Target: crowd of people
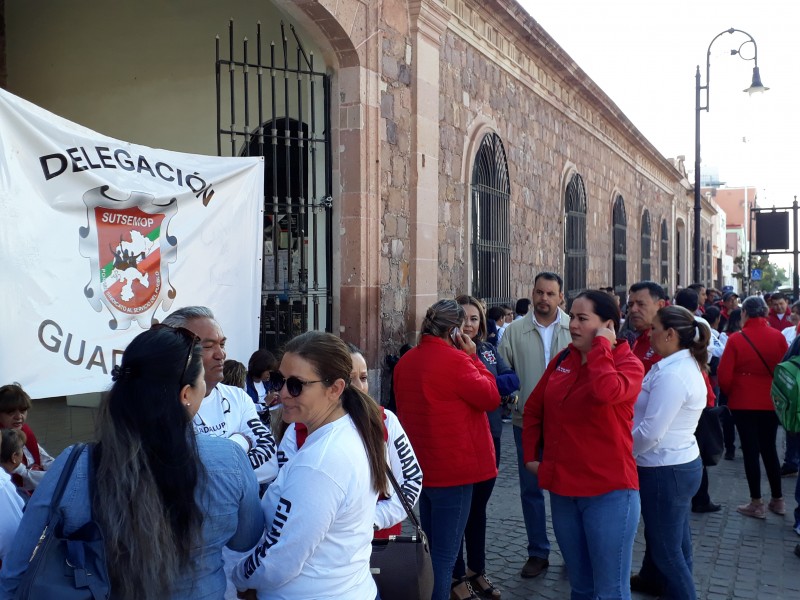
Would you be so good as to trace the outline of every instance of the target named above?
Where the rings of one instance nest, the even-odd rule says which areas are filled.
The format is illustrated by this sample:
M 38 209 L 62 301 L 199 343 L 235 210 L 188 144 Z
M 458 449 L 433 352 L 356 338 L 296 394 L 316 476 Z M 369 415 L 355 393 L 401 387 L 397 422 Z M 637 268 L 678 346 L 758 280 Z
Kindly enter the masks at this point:
M 245 364 L 227 359 L 225 334 L 210 308 L 196 306 L 179 309 L 136 337 L 126 348 L 99 409 L 96 441 L 81 452 L 62 502 L 66 534 L 94 518 L 102 532 L 114 598 L 380 599 L 370 568 L 372 540 L 400 534 L 406 509 L 386 477 L 390 470 L 409 505 L 419 504 L 420 522 L 429 539 L 434 579 L 432 600 L 501 599 L 502 593 L 487 571 L 487 508 L 498 472 L 503 421 L 510 418 L 528 550 L 520 577 L 538 577 L 550 567 L 544 490 L 549 494 L 553 531 L 565 563 L 573 599 L 630 598 L 631 591 L 673 598 L 695 598 L 690 512 L 715 512 L 695 433 L 703 409 L 724 404 L 725 459 L 735 459 L 737 432 L 751 498 L 736 509 L 746 518 L 786 513 L 781 477 L 797 473 L 799 442 L 790 434 L 782 467 L 776 444 L 779 423 L 769 393 L 775 365 L 800 351 L 800 302 L 790 306 L 783 295 L 740 297 L 732 291 L 716 296 L 699 283 L 680 290 L 671 299 L 661 285 L 646 280 L 630 286 L 622 303 L 612 287 L 583 291 L 567 304 L 560 275 L 544 271 L 535 276 L 531 299 L 489 307 L 469 294 L 434 302 L 422 321 L 418 343 L 401 356 L 392 370 L 392 393 L 396 414 L 369 396 L 369 372 L 363 351 L 331 334 L 311 331 L 295 337 L 280 349 L 258 349 Z M 51 498 L 71 447 L 53 460 L 26 423 L 32 400 L 18 383 L 0 386 L 0 598 L 14 598 L 48 519 Z M 640 518 L 644 525 L 645 556 L 632 575 L 633 544 Z M 770 500 L 764 501 L 760 487 L 762 463 L 769 482 Z M 800 536 L 800 505 L 794 526 Z

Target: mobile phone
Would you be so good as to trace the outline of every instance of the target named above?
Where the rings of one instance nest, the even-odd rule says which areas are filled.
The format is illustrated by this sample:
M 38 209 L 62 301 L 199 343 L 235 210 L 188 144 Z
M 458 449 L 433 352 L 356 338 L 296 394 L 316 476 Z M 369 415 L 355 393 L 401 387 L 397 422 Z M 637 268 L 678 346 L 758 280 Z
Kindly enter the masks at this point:
M 457 327 L 453 327 L 450 332 L 450 336 L 454 344 L 458 344 L 461 336 L 461 332 L 459 328 Z

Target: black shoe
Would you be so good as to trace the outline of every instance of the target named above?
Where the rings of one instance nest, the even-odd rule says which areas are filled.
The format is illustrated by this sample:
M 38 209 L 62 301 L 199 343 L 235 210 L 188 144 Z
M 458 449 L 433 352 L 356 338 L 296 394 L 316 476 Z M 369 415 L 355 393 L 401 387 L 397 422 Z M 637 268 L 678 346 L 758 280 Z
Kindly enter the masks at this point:
M 784 463 L 781 468 L 781 477 L 793 476 L 798 474 L 798 468 L 792 465 Z
M 653 596 L 659 596 L 663 595 L 664 591 L 663 587 L 660 584 L 644 579 L 640 575 L 636 574 L 630 577 L 630 587 L 631 591 Z
M 695 513 L 708 513 L 717 512 L 721 510 L 721 505 L 710 502 L 708 504 L 693 506 L 691 510 Z
M 544 558 L 533 556 L 534 557 L 529 557 L 522 569 L 520 575 L 523 578 L 534 578 L 538 576 L 549 567 L 549 560 Z
M 800 557 L 800 544 L 798 544 L 795 546 L 794 553 L 796 556 Z
M 730 461 L 734 460 L 735 454 L 735 450 L 728 450 L 730 451 L 726 451 L 724 455 L 724 459 Z

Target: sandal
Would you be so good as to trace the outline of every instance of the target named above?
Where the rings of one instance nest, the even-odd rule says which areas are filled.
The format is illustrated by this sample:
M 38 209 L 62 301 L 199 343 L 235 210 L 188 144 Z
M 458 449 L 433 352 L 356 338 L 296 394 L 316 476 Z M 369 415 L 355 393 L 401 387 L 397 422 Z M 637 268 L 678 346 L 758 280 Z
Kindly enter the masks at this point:
M 452 583 L 451 587 L 450 600 L 480 600 L 479 596 L 476 595 L 468 578 L 466 577 L 462 577 Z
M 478 597 L 487 598 L 493 600 L 499 600 L 501 597 L 501 592 L 497 589 L 486 575 L 485 573 L 477 573 L 468 577 L 467 580 Z

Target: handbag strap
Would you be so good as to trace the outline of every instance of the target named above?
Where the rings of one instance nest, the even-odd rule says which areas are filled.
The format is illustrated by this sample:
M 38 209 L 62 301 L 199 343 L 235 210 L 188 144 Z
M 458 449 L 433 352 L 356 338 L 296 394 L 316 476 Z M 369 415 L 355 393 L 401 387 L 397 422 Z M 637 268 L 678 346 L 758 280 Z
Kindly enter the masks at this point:
M 743 331 L 740 332 L 744 338 L 750 345 L 754 350 L 761 360 L 771 377 L 773 376 L 773 371 L 768 365 L 768 364 L 761 353 Z
M 86 445 L 80 442 L 73 447 L 66 461 L 54 490 L 50 505 L 50 519 L 53 519 L 59 506 L 65 490 L 66 486 L 70 479 L 75 466 Z
M 422 530 L 421 525 L 417 517 L 414 513 L 410 504 L 404 493 L 402 491 L 390 467 L 387 465 L 386 473 L 389 479 L 404 508 L 405 509 L 410 520 L 417 530 Z

